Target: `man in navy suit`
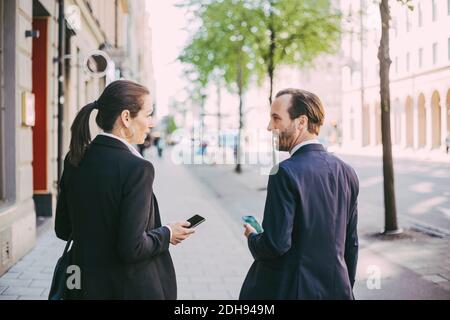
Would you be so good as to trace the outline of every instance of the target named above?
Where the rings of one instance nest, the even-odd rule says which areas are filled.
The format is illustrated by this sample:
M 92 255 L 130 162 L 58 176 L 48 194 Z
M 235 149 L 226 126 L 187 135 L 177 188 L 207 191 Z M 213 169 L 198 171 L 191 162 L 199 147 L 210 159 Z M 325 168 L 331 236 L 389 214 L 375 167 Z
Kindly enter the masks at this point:
M 358 178 L 354 170 L 341 160 L 327 152 L 317 139 L 319 132 L 324 120 L 324 109 L 319 98 L 310 92 L 296 89 L 287 89 L 278 93 L 271 107 L 271 117 L 268 129 L 279 136 L 279 151 L 290 151 L 291 157 L 279 164 L 269 177 L 266 201 L 262 226 L 264 231 L 258 234 L 248 223 L 244 225 L 250 251 L 255 260 L 248 273 L 240 293 L 240 299 L 354 299 L 353 290 L 355 279 L 358 250 L 357 223 L 357 199 L 359 188 Z

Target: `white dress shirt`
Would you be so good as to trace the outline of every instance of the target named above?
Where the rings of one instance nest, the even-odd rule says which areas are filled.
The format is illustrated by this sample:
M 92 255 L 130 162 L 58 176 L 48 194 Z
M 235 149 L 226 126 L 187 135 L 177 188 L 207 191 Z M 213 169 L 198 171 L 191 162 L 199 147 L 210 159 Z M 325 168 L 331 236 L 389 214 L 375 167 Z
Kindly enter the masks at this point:
M 127 141 L 124 139 L 120 137 L 109 133 L 103 132 L 98 134 L 110 137 L 118 140 L 125 144 L 128 148 L 134 155 L 143 159 L 144 159 L 142 155 L 138 152 L 136 148 Z
M 321 144 L 318 139 L 314 139 L 310 140 L 307 140 L 301 143 L 294 146 L 290 152 L 291 157 L 297 150 L 306 145 L 313 144 Z
M 125 144 L 132 153 L 134 155 L 140 158 L 145 160 L 145 158 L 138 152 L 136 148 L 127 141 L 124 139 L 120 137 L 113 134 L 108 133 L 104 132 L 99 133 L 99 135 L 102 135 L 107 136 L 111 138 L 116 139 L 120 141 Z M 163 226 L 166 227 L 169 229 L 170 233 L 170 240 L 172 237 L 172 230 L 170 226 L 166 225 Z

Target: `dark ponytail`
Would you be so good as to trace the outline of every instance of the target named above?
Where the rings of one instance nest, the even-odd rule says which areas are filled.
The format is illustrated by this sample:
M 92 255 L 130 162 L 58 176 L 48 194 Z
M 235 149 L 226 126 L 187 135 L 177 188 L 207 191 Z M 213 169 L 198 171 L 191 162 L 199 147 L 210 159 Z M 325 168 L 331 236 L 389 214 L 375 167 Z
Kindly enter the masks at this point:
M 96 103 L 90 103 L 82 108 L 77 115 L 71 127 L 71 133 L 72 133 L 70 145 L 69 160 L 71 164 L 77 167 L 81 161 L 85 153 L 85 152 L 91 141 L 91 137 L 90 133 L 89 122 L 90 116 L 93 110 L 96 109 Z
M 125 80 L 119 80 L 111 83 L 107 86 L 98 100 L 83 107 L 76 116 L 71 128 L 71 135 L 70 150 L 68 155 L 68 159 L 73 166 L 78 167 L 83 158 L 86 151 L 90 144 L 91 140 L 89 125 L 89 121 L 91 113 L 95 109 L 99 109 L 96 119 L 97 124 L 104 132 L 111 132 L 118 117 L 125 110 L 129 110 L 132 118 L 136 117 L 143 104 L 145 96 L 150 94 L 149 90 L 145 87 L 139 84 Z

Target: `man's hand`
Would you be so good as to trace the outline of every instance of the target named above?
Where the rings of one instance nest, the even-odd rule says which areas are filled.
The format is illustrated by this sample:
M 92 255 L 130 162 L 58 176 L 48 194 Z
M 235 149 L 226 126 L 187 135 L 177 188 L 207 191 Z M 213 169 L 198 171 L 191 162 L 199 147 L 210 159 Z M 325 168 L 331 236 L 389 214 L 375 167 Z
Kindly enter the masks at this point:
M 245 237 L 247 237 L 247 239 L 249 235 L 253 233 L 257 233 L 255 229 L 249 224 L 245 223 L 247 224 L 244 224 L 245 231 L 244 232 Z
M 196 231 L 193 229 L 189 229 L 190 223 L 186 221 L 181 221 L 183 222 L 177 222 L 169 225 L 172 230 L 172 236 L 170 240 L 170 244 L 176 245 L 180 243 L 186 239 Z

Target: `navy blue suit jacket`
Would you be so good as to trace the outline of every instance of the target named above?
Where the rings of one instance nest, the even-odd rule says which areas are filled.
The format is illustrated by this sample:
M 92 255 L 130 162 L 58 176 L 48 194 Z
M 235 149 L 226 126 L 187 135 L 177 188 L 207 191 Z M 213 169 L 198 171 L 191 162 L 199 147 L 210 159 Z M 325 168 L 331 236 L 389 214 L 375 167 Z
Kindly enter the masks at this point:
M 248 273 L 240 293 L 240 299 L 354 299 L 352 290 L 355 279 L 358 250 L 357 223 L 357 199 L 359 188 L 358 178 L 354 170 L 341 160 L 329 153 L 319 144 L 309 144 L 296 151 L 292 157 L 280 163 L 277 173 L 269 177 L 263 224 L 264 233 L 250 235 L 248 239 L 249 248 L 255 260 Z

